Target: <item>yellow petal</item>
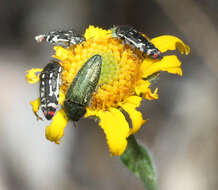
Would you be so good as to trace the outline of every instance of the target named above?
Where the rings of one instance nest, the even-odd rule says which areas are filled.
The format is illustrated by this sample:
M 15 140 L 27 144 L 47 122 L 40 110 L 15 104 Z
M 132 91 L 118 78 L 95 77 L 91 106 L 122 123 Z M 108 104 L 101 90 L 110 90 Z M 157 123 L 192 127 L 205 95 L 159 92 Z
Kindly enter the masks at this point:
M 61 90 L 59 93 L 59 104 L 62 105 L 63 105 L 65 98 L 65 96 L 63 92 Z
M 97 114 L 100 120 L 99 124 L 104 131 L 110 151 L 112 155 L 117 155 L 117 156 L 121 155 L 124 151 L 127 145 L 127 141 L 126 138 L 128 137 L 129 131 L 129 126 L 123 114 L 118 109 L 114 108 L 110 108 L 109 111 L 99 111 Z
M 40 98 L 39 98 L 35 99 L 35 100 L 30 102 L 30 103 L 32 107 L 33 112 L 37 118 L 38 119 L 43 120 L 37 113 L 39 109 L 40 105 Z
M 26 81 L 27 79 L 28 83 L 33 84 L 39 82 L 39 73 L 44 69 L 39 68 L 35 68 L 33 69 L 25 71 L 27 72 L 26 77 Z
M 85 118 L 96 115 L 97 117 L 98 111 L 96 110 L 94 110 L 87 107 L 86 110 L 86 114 L 84 115 L 84 119 Z
M 160 36 L 152 39 L 151 41 L 161 52 L 165 52 L 169 50 L 174 50 L 178 49 L 182 55 L 183 54 L 185 53 L 187 56 L 190 52 L 190 47 L 182 42 L 183 41 L 178 38 L 174 36 L 166 35 L 162 35 L 164 36 Z
M 143 80 L 139 80 L 135 88 L 136 95 L 141 95 L 139 94 L 147 92 L 147 90 L 148 90 L 151 83 L 150 82 L 146 80 L 147 81 Z
M 157 87 L 153 93 L 152 93 L 150 88 L 148 88 L 147 92 L 144 93 L 143 96 L 145 99 L 152 100 L 158 99 L 159 97 L 157 93 L 158 92 L 158 88 Z
M 134 107 L 139 107 L 141 102 L 142 98 L 138 96 L 130 96 L 125 99 L 125 104 L 126 102 L 129 103 L 133 104 L 136 106 Z
M 136 86 L 135 90 L 136 94 L 137 95 L 141 95 L 142 93 L 142 95 L 145 99 L 152 100 L 157 99 L 159 98 L 158 93 L 157 95 L 158 89 L 156 88 L 154 92 L 155 93 L 152 93 L 150 88 L 148 87 L 152 84 L 149 81 L 145 80 L 140 80 Z
M 146 60 L 142 63 L 141 67 L 142 73 L 143 71 L 142 77 L 145 78 L 146 78 L 151 75 L 157 72 L 162 71 L 166 71 L 173 74 L 177 74 L 181 76 L 182 76 L 182 69 L 180 68 L 181 64 L 181 63 L 177 57 L 178 56 L 172 55 L 168 56 L 164 56 L 162 60 L 158 61 L 150 59 L 144 59 Z
M 60 139 L 63 137 L 64 133 L 64 129 L 66 126 L 69 120 L 69 119 L 66 114 L 64 110 L 62 109 L 60 109 L 53 118 L 51 125 L 46 127 L 46 134 L 45 134 L 47 139 L 58 144 L 60 143 Z
M 143 120 L 143 118 L 141 112 L 137 111 L 136 109 L 139 105 L 142 99 L 141 97 L 136 96 L 132 96 L 127 99 L 125 103 L 120 106 L 128 113 L 130 118 L 132 122 L 132 126 L 133 128 L 129 130 L 129 135 L 136 133 L 146 121 L 147 120 Z

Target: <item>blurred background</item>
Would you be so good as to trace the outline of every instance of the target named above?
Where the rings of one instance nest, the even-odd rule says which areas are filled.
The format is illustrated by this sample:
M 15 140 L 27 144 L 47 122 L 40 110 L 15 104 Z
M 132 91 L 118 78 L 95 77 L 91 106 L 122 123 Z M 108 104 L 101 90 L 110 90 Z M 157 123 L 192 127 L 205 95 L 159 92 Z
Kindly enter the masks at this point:
M 0 190 L 45 190 L 49 189 L 58 190 L 122 190 L 143 189 L 141 182 L 122 165 L 117 157 L 110 157 L 104 134 L 94 121 L 90 119 L 83 119 L 78 122 L 78 126 L 76 129 L 71 122 L 66 129 L 62 144 L 58 145 L 46 140 L 44 134 L 45 127 L 49 123 L 37 121 L 32 112 L 29 102 L 39 96 L 38 85 L 29 85 L 25 79 L 24 72 L 28 69 L 45 66 L 53 52 L 49 44 L 37 44 L 34 40 L 35 35 L 52 30 L 72 27 L 78 31 L 83 32 L 90 24 L 102 27 L 108 28 L 115 24 L 126 24 L 135 26 L 138 30 L 145 33 L 151 38 L 159 35 L 168 34 L 178 36 L 191 47 L 191 54 L 186 57 L 181 55 L 182 66 L 184 74 L 182 78 L 165 73 L 161 73 L 161 80 L 154 85 L 159 88 L 160 99 L 152 102 L 144 101 L 140 108 L 143 112 L 144 118 L 149 118 L 149 122 L 143 126 L 137 137 L 141 143 L 145 144 L 152 154 L 158 175 L 158 182 L 161 190 L 201 190 L 218 189 L 218 155 L 217 148 L 218 142 L 217 138 L 218 126 L 217 104 L 218 50 L 218 0 L 212 0 L 148 0 L 112 0 L 108 1 L 102 0 L 37 0 L 2 0 L 0 4 L 0 79 L 1 85 L 0 106 Z

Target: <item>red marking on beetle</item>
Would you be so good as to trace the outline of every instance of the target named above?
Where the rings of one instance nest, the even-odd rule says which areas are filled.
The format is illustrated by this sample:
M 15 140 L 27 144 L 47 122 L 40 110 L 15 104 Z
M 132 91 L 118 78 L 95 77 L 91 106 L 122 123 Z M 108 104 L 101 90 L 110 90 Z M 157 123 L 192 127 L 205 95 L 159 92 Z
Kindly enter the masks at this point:
M 156 52 L 153 56 L 155 58 L 157 58 L 159 56 Z
M 41 42 L 45 40 L 45 38 L 46 40 L 45 35 L 40 35 L 40 40 L 39 38 L 40 42 Z
M 51 111 L 47 112 L 50 113 L 48 114 L 53 116 L 55 112 Z
M 46 114 L 47 116 L 47 112 L 46 111 L 43 112 L 45 116 Z

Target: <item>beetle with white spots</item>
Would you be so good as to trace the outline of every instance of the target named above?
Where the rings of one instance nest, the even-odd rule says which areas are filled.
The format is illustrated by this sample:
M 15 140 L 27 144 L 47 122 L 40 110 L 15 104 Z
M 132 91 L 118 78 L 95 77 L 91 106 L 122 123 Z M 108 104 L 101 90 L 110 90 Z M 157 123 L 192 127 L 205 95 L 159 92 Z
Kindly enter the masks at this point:
M 61 65 L 57 62 L 56 61 L 52 61 L 46 65 L 40 75 L 40 101 L 41 109 L 46 119 L 50 120 L 54 115 L 58 105 L 59 97 L 59 93 L 61 82 L 61 75 L 62 69 Z
M 151 58 L 156 59 L 162 59 L 163 57 L 158 49 L 147 39 L 139 32 L 133 27 L 127 26 L 117 26 L 113 28 L 112 27 L 112 32 L 113 36 L 124 41 L 124 43 L 129 44 L 130 46 L 139 50 L 143 53 L 141 54 L 145 54 Z
M 85 39 L 82 35 L 71 29 L 72 30 L 70 30 L 52 31 L 45 34 L 42 34 L 35 36 L 35 40 L 39 43 L 45 41 L 46 41 L 51 44 L 56 46 L 57 45 L 65 47 L 69 47 L 73 45 L 76 45 L 85 41 Z

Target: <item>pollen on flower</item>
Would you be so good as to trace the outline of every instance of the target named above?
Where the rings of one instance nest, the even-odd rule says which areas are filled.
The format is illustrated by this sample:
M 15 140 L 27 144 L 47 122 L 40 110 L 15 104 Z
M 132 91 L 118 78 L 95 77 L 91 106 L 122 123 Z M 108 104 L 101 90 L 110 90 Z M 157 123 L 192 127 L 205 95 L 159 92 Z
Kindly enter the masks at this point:
M 93 39 L 98 40 L 98 39 L 102 40 L 102 38 L 109 37 L 110 37 L 112 32 L 110 31 L 112 30 L 105 30 L 101 28 L 97 27 L 95 27 L 91 25 L 91 26 L 88 27 L 90 28 L 87 28 L 85 33 L 84 36 L 87 39 L 85 40 Z

